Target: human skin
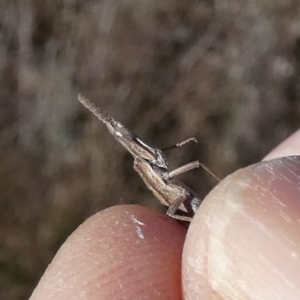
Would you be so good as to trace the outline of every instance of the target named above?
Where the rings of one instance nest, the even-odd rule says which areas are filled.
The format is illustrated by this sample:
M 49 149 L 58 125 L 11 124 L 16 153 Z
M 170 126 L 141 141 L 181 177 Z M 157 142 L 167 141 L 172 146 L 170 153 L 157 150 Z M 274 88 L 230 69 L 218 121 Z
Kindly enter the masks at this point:
M 156 299 L 255 300 L 300 299 L 300 157 L 283 157 L 289 155 L 300 155 L 300 130 L 276 148 L 260 163 L 237 171 L 220 182 L 204 200 L 194 218 L 188 231 L 176 221 L 156 211 L 136 205 L 121 205 L 104 210 L 91 217 L 75 230 L 62 246 L 47 269 L 32 295 L 31 300 L 64 299 L 98 299 Z

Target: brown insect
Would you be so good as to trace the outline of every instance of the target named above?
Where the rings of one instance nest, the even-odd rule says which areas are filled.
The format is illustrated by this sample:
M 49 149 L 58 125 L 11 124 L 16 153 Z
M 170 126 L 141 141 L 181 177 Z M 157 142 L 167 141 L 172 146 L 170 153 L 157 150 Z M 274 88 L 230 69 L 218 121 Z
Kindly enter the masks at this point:
M 217 178 L 214 174 L 198 161 L 191 162 L 170 172 L 168 170 L 168 164 L 165 156 L 162 150 L 150 146 L 141 140 L 137 135 L 126 128 L 120 123 L 116 121 L 109 115 L 95 106 L 92 102 L 78 94 L 79 101 L 101 121 L 105 124 L 112 135 L 134 158 L 134 163 L 133 167 L 140 176 L 148 188 L 152 191 L 155 196 L 163 205 L 168 206 L 167 215 L 178 220 L 190 221 L 200 205 L 201 199 L 187 186 L 174 177 L 178 175 L 201 166 Z M 179 147 L 191 141 L 197 142 L 196 138 L 191 138 L 166 148 L 164 150 Z

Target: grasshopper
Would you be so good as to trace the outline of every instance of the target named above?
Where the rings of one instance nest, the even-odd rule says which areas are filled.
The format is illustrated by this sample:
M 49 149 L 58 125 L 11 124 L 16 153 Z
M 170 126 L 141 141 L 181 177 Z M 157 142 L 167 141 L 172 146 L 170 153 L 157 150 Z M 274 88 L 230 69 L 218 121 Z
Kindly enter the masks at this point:
M 190 222 L 201 203 L 201 199 L 187 186 L 174 177 L 178 175 L 201 166 L 214 176 L 217 177 L 198 161 L 191 162 L 170 172 L 168 170 L 168 163 L 162 150 L 150 146 L 139 138 L 137 135 L 126 128 L 105 112 L 99 109 L 94 103 L 78 94 L 78 100 L 103 123 L 107 126 L 108 130 L 115 139 L 133 156 L 134 162 L 133 168 L 139 175 L 147 186 L 161 203 L 169 208 L 167 210 L 167 215 L 176 219 Z M 196 138 L 191 138 L 166 148 L 165 150 L 179 147 L 191 141 L 197 142 Z

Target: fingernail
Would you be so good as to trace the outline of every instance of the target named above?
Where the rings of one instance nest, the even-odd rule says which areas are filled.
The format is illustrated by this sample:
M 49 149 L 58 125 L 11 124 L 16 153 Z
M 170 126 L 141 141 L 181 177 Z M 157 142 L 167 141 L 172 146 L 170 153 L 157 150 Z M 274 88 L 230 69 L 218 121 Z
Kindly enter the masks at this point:
M 185 295 L 187 299 L 212 299 L 217 296 L 221 299 L 300 299 L 300 157 L 289 157 L 261 163 L 239 171 L 228 177 L 215 188 L 204 202 L 190 228 L 184 250 L 183 273 Z M 202 297 L 199 298 L 199 289 Z M 194 290 L 192 294 L 187 291 Z

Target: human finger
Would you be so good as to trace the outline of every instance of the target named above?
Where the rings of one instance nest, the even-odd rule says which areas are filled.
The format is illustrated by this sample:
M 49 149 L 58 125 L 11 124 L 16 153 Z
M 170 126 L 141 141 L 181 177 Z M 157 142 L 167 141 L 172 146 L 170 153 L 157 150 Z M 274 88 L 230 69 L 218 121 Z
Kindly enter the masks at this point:
M 292 156 L 263 162 L 238 171 L 226 178 L 209 194 L 200 207 L 189 229 L 183 253 L 183 287 L 185 299 L 203 299 L 207 300 L 234 299 L 252 300 L 263 299 L 300 299 L 300 183 L 300 157 Z
M 91 300 L 124 299 L 181 299 L 181 257 L 183 244 L 185 237 L 186 229 L 173 220 L 158 212 L 147 208 L 135 205 L 120 205 L 102 211 L 88 219 L 71 235 L 58 252 L 42 278 L 32 296 L 31 300 L 42 300 L 56 299 L 65 300 L 87 299 Z

